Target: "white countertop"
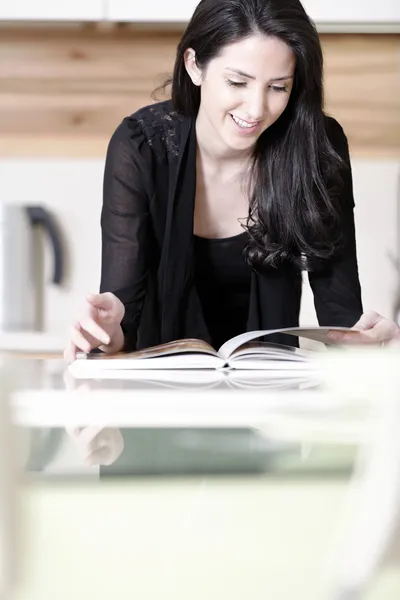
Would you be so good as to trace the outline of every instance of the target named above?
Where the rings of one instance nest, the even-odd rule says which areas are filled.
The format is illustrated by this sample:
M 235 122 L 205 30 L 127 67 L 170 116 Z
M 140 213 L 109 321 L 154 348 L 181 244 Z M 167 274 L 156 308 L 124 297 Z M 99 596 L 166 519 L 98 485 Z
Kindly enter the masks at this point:
M 313 441 L 331 441 L 335 443 L 361 443 L 368 434 L 366 426 L 369 416 L 369 402 L 355 398 L 354 404 L 342 391 L 324 389 L 319 385 L 311 387 L 288 380 L 284 387 L 280 378 L 275 388 L 268 372 L 265 377 L 261 371 L 219 373 L 213 370 L 174 372 L 168 371 L 166 381 L 161 372 L 147 372 L 136 379 L 90 380 L 74 380 L 63 360 L 14 360 L 5 358 L 0 365 L 10 383 L 12 404 L 16 423 L 28 427 L 105 426 L 109 427 L 160 428 L 183 427 L 216 427 L 220 428 L 251 427 L 262 428 L 278 439 L 299 439 Z
M 152 372 L 141 373 L 135 378 L 122 378 L 107 380 L 94 379 L 80 380 L 74 379 L 63 360 L 37 360 L 0 357 L 0 379 L 8 382 L 15 416 L 18 423 L 30 427 L 56 427 L 94 425 L 117 427 L 158 428 L 183 427 L 248 427 L 269 424 L 276 435 L 301 436 L 305 439 L 321 439 L 325 436 L 346 443 L 352 439 L 358 444 L 366 434 L 365 426 L 372 411 L 382 412 L 386 402 L 390 404 L 393 398 L 400 402 L 395 389 L 399 384 L 398 365 L 399 355 L 395 352 L 370 353 L 363 350 L 358 354 L 345 352 L 324 357 L 324 382 L 318 381 L 312 386 L 289 379 L 283 381 L 281 376 L 274 382 L 269 372 L 218 372 L 211 370 Z
M 0 351 L 28 353 L 53 353 L 57 354 L 63 352 L 65 345 L 66 336 L 59 334 L 44 332 L 26 331 L 8 332 L 0 331 Z

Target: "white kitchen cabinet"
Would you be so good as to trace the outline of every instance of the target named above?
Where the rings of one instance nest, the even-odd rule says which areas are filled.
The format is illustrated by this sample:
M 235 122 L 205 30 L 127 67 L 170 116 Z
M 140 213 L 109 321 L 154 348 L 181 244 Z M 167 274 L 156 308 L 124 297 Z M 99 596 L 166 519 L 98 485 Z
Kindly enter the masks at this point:
M 46 0 L 0 0 L 0 21 L 98 21 L 104 19 L 104 11 L 106 4 L 105 0 L 69 0 L 66 3 Z
M 200 0 L 170 0 L 168 3 L 164 0 L 150 0 L 145 2 L 134 0 L 107 0 L 107 17 L 109 21 L 132 22 L 185 22 L 189 21 L 195 9 Z
M 337 0 L 333 2 L 330 0 L 302 0 L 302 4 L 309 15 L 316 23 L 361 24 L 381 24 L 400 23 L 400 0 L 367 0 Z
M 376 30 L 395 31 L 400 30 L 400 0 L 352 0 L 302 0 L 304 8 L 320 29 L 324 31 L 372 31 Z M 107 20 L 118 22 L 188 22 L 199 0 L 171 0 L 167 2 L 163 0 L 149 0 L 143 3 L 136 0 L 106 0 L 106 8 Z

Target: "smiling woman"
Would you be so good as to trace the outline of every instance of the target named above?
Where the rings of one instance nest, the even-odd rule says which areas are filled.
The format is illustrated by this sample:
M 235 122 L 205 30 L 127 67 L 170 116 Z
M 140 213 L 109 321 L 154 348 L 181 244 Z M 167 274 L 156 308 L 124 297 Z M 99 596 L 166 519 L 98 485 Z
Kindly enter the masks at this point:
M 195 231 L 206 237 L 223 237 L 239 231 L 238 218 L 246 220 L 250 238 L 246 251 L 247 260 L 254 266 L 277 268 L 281 262 L 300 268 L 308 268 L 320 260 L 326 260 L 338 253 L 343 245 L 339 216 L 346 204 L 333 202 L 327 187 L 337 188 L 349 165 L 346 139 L 338 124 L 323 114 L 322 53 L 317 31 L 299 1 L 260 0 L 242 1 L 222 0 L 218 3 L 203 0 L 198 6 L 178 48 L 172 83 L 172 103 L 179 113 L 195 119 L 201 174 L 195 202 Z M 228 216 L 231 225 L 217 226 Z M 224 172 L 232 185 L 227 186 Z M 246 190 L 240 189 L 240 179 Z
M 364 341 L 382 341 L 381 336 L 397 337 L 399 329 L 378 326 L 383 317 L 363 318 L 354 229 L 352 178 L 347 139 L 339 123 L 324 113 L 322 76 L 323 66 L 322 53 L 317 31 L 298 0 L 201 0 L 179 44 L 172 79 L 172 100 L 143 108 L 123 120 L 112 137 L 107 153 L 101 223 L 103 249 L 100 294 L 88 296 L 85 311 L 71 328 L 71 339 L 65 355 L 72 361 L 77 351 L 98 348 L 105 352 L 138 349 L 187 337 L 202 339 L 217 347 L 228 339 L 247 330 L 287 328 L 298 326 L 303 270 L 308 270 L 319 323 L 329 327 L 359 325 L 373 332 Z M 293 345 L 291 337 L 278 335 L 268 341 Z

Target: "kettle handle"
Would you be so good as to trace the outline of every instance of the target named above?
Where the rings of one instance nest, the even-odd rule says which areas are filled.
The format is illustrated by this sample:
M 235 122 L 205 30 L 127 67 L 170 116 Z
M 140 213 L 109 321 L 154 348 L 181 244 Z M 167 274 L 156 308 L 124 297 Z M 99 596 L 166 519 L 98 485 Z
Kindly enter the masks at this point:
M 64 272 L 64 265 L 61 238 L 59 231 L 53 218 L 47 209 L 41 206 L 27 206 L 27 211 L 32 224 L 35 225 L 42 225 L 49 235 L 54 253 L 54 269 L 52 282 L 56 284 L 60 284 L 63 278 Z

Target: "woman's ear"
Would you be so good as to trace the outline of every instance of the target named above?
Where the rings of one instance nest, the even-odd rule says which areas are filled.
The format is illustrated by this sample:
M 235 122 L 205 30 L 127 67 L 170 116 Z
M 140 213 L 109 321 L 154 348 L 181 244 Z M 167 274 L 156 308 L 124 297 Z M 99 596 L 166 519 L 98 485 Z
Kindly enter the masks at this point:
M 196 54 L 194 50 L 188 47 L 184 54 L 184 61 L 186 70 L 194 85 L 200 86 L 202 82 L 202 73 L 197 64 L 196 58 Z

